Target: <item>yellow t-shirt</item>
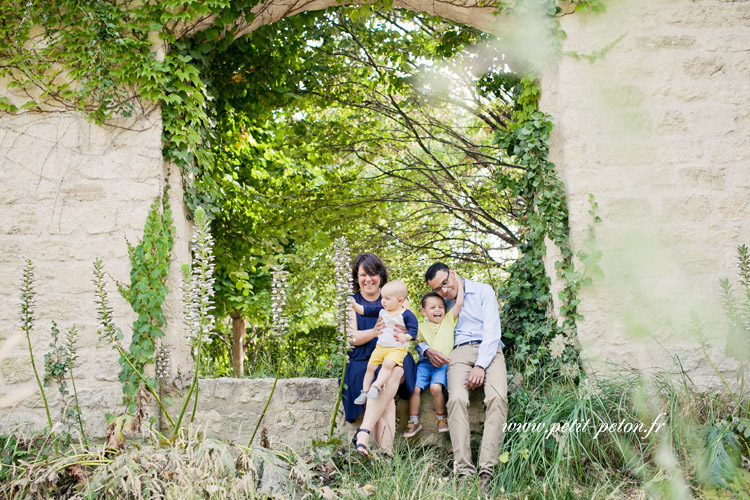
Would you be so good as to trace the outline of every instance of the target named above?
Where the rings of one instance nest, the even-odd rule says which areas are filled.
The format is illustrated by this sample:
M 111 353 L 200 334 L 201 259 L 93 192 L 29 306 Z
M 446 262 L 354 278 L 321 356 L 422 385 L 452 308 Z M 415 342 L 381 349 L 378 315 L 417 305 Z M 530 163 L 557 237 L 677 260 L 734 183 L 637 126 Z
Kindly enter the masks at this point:
M 453 351 L 454 341 L 455 320 L 454 315 L 448 311 L 439 324 L 436 324 L 428 321 L 420 323 L 418 333 L 417 342 L 424 341 L 432 348 L 436 349 L 447 356 Z

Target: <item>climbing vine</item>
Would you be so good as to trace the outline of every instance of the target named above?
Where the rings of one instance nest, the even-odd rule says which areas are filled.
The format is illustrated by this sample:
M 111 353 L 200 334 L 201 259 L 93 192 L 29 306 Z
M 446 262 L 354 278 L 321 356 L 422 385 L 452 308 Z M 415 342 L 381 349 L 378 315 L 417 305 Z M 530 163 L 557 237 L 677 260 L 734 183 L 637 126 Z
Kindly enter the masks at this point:
M 168 197 L 168 188 L 165 188 L 163 196 L 153 202 L 145 224 L 143 240 L 136 246 L 128 245 L 128 251 L 131 264 L 130 285 L 118 285 L 119 291 L 130 304 L 137 316 L 133 326 L 133 332 L 129 349 L 130 357 L 129 362 L 120 357 L 121 370 L 119 378 L 123 385 L 123 401 L 131 411 L 135 407 L 138 390 L 141 380 L 135 369 L 143 373 L 145 366 L 154 363 L 158 340 L 164 336 L 163 328 L 167 324 L 162 307 L 168 291 L 166 283 L 169 272 L 171 250 L 174 243 L 174 227 Z M 156 378 L 147 378 L 148 383 L 152 388 L 156 388 Z
M 590 226 L 585 248 L 576 255 L 570 244 L 567 203 L 563 185 L 549 159 L 550 134 L 553 128 L 552 118 L 538 109 L 540 87 L 533 74 L 527 74 L 521 81 L 522 87 L 512 119 L 508 127 L 495 133 L 495 143 L 506 150 L 516 163 L 526 167 L 522 176 L 497 178 L 498 186 L 512 192 L 526 201 L 521 218 L 525 223 L 522 241 L 518 246 L 520 256 L 509 268 L 508 286 L 502 292 L 504 327 L 504 335 L 514 347 L 520 370 L 527 374 L 532 374 L 544 366 L 545 371 L 554 370 L 555 366 L 543 363 L 546 355 L 559 359 L 570 375 L 577 375 L 577 344 L 575 340 L 576 321 L 583 318 L 577 312 L 580 286 L 590 283 L 592 274 L 596 273 L 599 254 L 593 246 L 593 226 Z M 566 283 L 559 293 L 562 326 L 558 325 L 549 312 L 552 301 L 550 293 L 550 279 L 545 270 L 544 261 L 548 253 L 546 238 L 560 249 L 561 259 L 555 263 L 556 275 Z M 575 268 L 574 255 L 591 271 L 585 276 Z M 593 199 L 591 213 L 594 224 L 600 221 L 595 212 L 597 207 Z M 546 346 L 558 336 L 562 336 L 555 344 L 561 347 L 554 349 Z

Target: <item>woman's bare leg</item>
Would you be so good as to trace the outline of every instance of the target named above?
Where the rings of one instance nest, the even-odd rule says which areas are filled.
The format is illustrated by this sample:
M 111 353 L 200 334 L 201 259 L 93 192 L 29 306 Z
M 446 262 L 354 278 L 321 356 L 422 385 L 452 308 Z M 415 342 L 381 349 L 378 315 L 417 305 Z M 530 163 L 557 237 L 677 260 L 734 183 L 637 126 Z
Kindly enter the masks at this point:
M 375 435 L 376 441 L 381 449 L 386 453 L 390 455 L 392 454 L 393 443 L 395 438 L 395 430 L 396 405 L 393 397 L 391 397 L 383 415 L 381 417 L 376 424 L 376 431 Z
M 397 366 L 393 370 L 391 375 L 384 385 L 378 398 L 374 400 L 368 400 L 364 415 L 360 428 L 372 431 L 376 441 L 386 452 L 391 453 L 393 441 L 395 434 L 395 407 L 394 398 L 399 386 L 404 373 L 402 367 Z M 363 444 L 368 445 L 370 435 L 364 432 L 357 433 L 357 444 Z
M 375 386 L 381 389 L 385 382 L 385 381 L 389 379 L 392 373 L 393 369 L 397 366 L 395 362 L 389 359 L 383 360 L 383 362 L 379 373 L 377 379 L 374 383 Z M 368 384 L 368 390 L 369 388 L 371 384 Z M 368 367 L 369 370 L 369 364 Z

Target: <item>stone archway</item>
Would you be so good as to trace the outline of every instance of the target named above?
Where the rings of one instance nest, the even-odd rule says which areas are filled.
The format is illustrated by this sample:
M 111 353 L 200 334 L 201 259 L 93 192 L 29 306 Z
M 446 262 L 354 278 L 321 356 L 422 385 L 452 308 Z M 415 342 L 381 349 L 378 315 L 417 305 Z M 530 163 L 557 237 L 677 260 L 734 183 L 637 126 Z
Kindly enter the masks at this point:
M 393 7 L 419 12 L 423 12 L 475 27 L 485 32 L 500 35 L 508 30 L 503 26 L 511 21 L 507 16 L 496 16 L 497 9 L 489 3 L 479 0 L 452 1 L 448 0 L 394 0 Z M 256 18 L 249 22 L 243 19 L 238 20 L 236 25 L 237 29 L 236 36 L 241 36 L 260 27 L 303 12 L 321 10 L 331 7 L 368 4 L 373 2 L 363 1 L 310 0 L 266 0 L 251 9 Z M 212 25 L 214 18 L 208 17 L 193 24 L 184 26 L 177 29 L 181 36 L 189 36 L 198 31 Z
M 570 213 L 571 238 L 574 248 L 583 249 L 592 221 L 590 214 L 592 196 L 604 221 L 595 228 L 598 248 L 606 253 L 601 262 L 605 276 L 581 292 L 583 321 L 578 325 L 584 356 L 598 372 L 605 372 L 610 362 L 637 369 L 680 370 L 669 353 L 677 356 L 700 388 L 718 388 L 721 384 L 692 337 L 687 348 L 683 335 L 692 309 L 699 309 L 710 322 L 721 322 L 719 278 L 735 276 L 735 249 L 750 233 L 750 205 L 743 194 L 750 184 L 750 133 L 746 132 L 750 113 L 743 104 L 750 98 L 749 51 L 738 49 L 750 43 L 750 34 L 745 27 L 750 11 L 747 2 L 728 7 L 719 0 L 704 1 L 698 18 L 686 0 L 667 6 L 638 1 L 610 5 L 606 14 L 577 13 L 560 17 L 566 35 L 561 62 L 544 73 L 541 107 L 555 119 L 550 156 L 565 183 Z M 394 1 L 394 7 L 426 12 L 476 27 L 505 39 L 503 49 L 520 54 L 528 62 L 545 55 L 537 40 L 545 35 L 532 16 L 497 15 L 481 1 Z M 341 5 L 334 0 L 294 1 L 268 0 L 256 8 L 256 20 L 239 26 L 238 34 L 301 12 Z M 554 270 L 555 252 L 552 248 L 546 268 L 556 291 L 564 285 Z M 736 363 L 727 359 L 726 371 L 736 370 Z M 202 29 L 211 23 L 209 18 L 191 29 Z M 560 4 L 572 14 L 574 5 Z M 718 346 L 712 354 L 725 358 Z M 704 110 L 708 131 L 703 132 Z
M 584 355 L 602 370 L 609 359 L 639 369 L 673 366 L 658 344 L 680 357 L 683 366 L 699 387 L 716 387 L 718 381 L 685 331 L 690 308 L 701 308 L 710 323 L 719 323 L 718 278 L 735 276 L 735 247 L 750 236 L 750 109 L 749 3 L 716 1 L 656 3 L 641 0 L 611 5 L 607 15 L 577 14 L 561 18 L 568 37 L 563 42 L 564 56 L 558 67 L 543 76 L 542 108 L 556 119 L 551 153 L 567 189 L 573 246 L 583 249 L 589 223 L 589 193 L 595 197 L 603 221 L 596 229 L 605 277 L 582 291 L 580 334 Z M 96 348 L 96 323 L 92 310 L 90 276 L 92 259 L 101 256 L 116 279 L 127 280 L 129 266 L 124 238 L 138 240 L 149 206 L 171 174 L 174 188 L 180 181 L 161 156 L 161 121 L 158 113 L 133 121 L 123 120 L 107 128 L 94 127 L 72 113 L 0 115 L 0 180 L 0 270 L 6 281 L 0 292 L 0 409 L 6 430 L 17 425 L 40 428 L 45 425 L 23 341 L 16 327 L 16 284 L 24 256 L 37 262 L 39 285 L 37 347 L 46 348 L 45 328 L 53 318 L 64 328 L 75 322 L 81 332 L 81 403 L 92 414 L 88 424 L 94 434 L 103 432 L 103 412 L 118 407 L 117 361 L 110 351 Z M 477 2 L 412 1 L 394 5 L 436 14 L 501 35 L 518 27 Z M 271 0 L 258 9 L 259 24 L 306 10 L 323 8 L 336 2 L 279 2 Z M 127 305 L 112 294 L 119 324 L 133 323 Z M 178 224 L 178 261 L 186 261 L 187 224 Z M 165 310 L 170 318 L 178 318 L 177 300 L 172 296 Z M 584 57 L 612 45 L 593 65 Z M 180 341 L 179 321 L 173 321 L 169 335 Z M 173 208 L 179 209 L 179 189 L 172 190 Z M 722 344 L 716 341 L 712 355 L 721 357 Z M 13 98 L 13 91 L 2 82 L 2 93 Z M 206 26 L 210 18 L 184 31 Z

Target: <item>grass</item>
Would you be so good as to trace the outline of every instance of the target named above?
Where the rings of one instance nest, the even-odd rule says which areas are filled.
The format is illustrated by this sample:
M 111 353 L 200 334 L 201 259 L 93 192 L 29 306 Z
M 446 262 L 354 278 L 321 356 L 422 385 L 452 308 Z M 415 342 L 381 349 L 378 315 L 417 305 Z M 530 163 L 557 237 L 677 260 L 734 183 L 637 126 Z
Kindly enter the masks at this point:
M 450 450 L 398 442 L 392 461 L 381 456 L 369 460 L 358 455 L 350 445 L 337 442 L 315 445 L 292 453 L 249 448 L 201 437 L 195 433 L 171 445 L 157 442 L 132 442 L 122 451 L 71 446 L 60 454 L 55 454 L 43 436 L 32 439 L 2 437 L 0 498 L 54 498 L 107 499 L 115 498 L 224 499 L 284 498 L 423 499 L 505 498 L 509 499 L 650 498 L 749 498 L 747 492 L 750 476 L 737 460 L 747 453 L 747 441 L 732 425 L 735 408 L 720 396 L 694 393 L 687 383 L 676 384 L 663 377 L 647 378 L 634 374 L 604 381 L 585 379 L 576 385 L 569 380 L 549 380 L 536 387 L 522 387 L 510 396 L 510 424 L 532 424 L 536 430 L 508 431 L 496 476 L 487 491 L 481 491 L 475 479 L 463 484 L 452 475 Z M 624 423 L 644 423 L 642 432 L 631 431 Z M 577 422 L 590 425 L 563 429 L 560 424 Z M 666 424 L 648 433 L 654 422 Z

